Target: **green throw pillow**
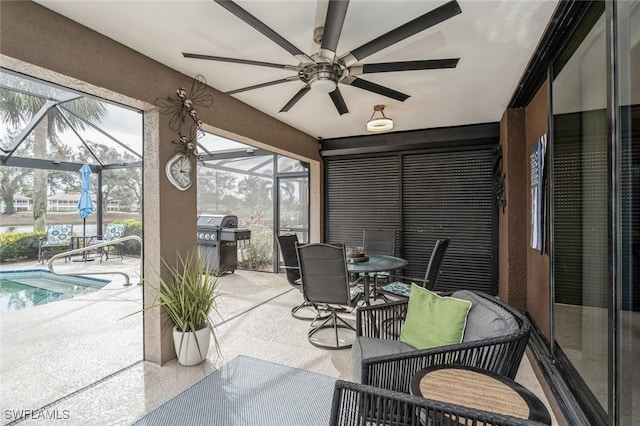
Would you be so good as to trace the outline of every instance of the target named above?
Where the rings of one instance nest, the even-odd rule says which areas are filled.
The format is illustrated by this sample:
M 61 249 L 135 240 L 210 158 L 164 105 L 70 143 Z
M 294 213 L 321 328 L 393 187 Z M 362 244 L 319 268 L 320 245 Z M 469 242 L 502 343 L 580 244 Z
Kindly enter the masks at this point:
M 400 341 L 412 346 L 417 349 L 423 349 L 458 343 L 462 342 L 467 316 L 471 306 L 471 302 L 450 297 L 442 297 L 430 291 L 412 283 L 405 322 L 400 333 Z

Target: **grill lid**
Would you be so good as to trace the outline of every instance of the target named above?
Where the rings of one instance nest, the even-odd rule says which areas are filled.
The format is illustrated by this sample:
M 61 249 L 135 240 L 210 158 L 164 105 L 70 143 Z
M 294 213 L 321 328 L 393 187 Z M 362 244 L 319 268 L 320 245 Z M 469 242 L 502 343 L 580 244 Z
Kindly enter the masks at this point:
M 238 224 L 237 216 L 233 215 L 201 215 L 197 217 L 197 229 L 209 229 L 216 228 L 214 229 L 225 228 L 237 228 Z

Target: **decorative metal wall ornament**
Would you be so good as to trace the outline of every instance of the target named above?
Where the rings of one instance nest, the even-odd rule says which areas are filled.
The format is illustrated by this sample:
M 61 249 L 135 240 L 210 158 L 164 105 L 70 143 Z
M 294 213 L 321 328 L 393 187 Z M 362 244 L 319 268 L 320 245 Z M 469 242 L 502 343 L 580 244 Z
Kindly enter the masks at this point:
M 195 135 L 192 135 L 192 137 L 183 136 L 179 131 L 178 135 L 179 135 L 178 141 L 171 140 L 172 144 L 178 145 L 175 152 L 182 152 L 188 156 L 193 154 L 197 159 L 198 155 L 197 146 Z
M 176 151 L 181 152 L 188 156 L 192 154 L 197 156 L 197 137 L 202 134 L 202 121 L 198 119 L 196 107 L 201 107 L 205 108 L 210 107 L 213 103 L 213 96 L 206 93 L 207 85 L 205 78 L 199 75 L 194 78 L 191 89 L 188 93 L 184 87 L 176 89 L 177 99 L 169 97 L 155 99 L 155 106 L 161 114 L 169 116 L 169 126 L 171 130 L 177 131 L 179 136 L 178 141 L 172 141 L 172 143 L 178 145 Z M 183 135 L 180 131 L 186 122 L 190 122 L 191 124 L 187 135 Z

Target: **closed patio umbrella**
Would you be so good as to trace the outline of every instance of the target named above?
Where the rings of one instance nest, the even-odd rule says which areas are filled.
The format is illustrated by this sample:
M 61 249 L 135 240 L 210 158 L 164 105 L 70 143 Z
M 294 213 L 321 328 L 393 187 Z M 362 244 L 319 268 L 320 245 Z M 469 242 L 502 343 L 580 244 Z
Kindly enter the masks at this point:
M 80 217 L 83 219 L 83 237 L 86 237 L 86 218 L 90 216 L 94 210 L 94 206 L 89 193 L 91 180 L 90 177 L 92 172 L 88 164 L 84 164 L 79 171 L 81 174 L 81 195 L 77 206 Z M 85 253 L 83 259 L 87 258 Z

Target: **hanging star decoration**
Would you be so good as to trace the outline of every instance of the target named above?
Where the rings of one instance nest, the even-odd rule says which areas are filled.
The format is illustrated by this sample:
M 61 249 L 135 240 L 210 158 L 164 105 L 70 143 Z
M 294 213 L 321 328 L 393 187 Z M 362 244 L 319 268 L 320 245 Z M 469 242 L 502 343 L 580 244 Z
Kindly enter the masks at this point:
M 203 136 L 202 121 L 198 119 L 196 107 L 201 108 L 205 108 L 210 107 L 213 103 L 213 99 L 212 95 L 206 93 L 207 87 L 207 83 L 203 76 L 199 75 L 194 78 L 191 89 L 188 93 L 184 87 L 176 89 L 177 99 L 169 97 L 155 99 L 155 106 L 161 114 L 169 116 L 169 126 L 171 130 L 178 132 L 178 140 L 171 143 L 178 145 L 175 152 L 181 152 L 187 155 L 197 155 L 197 137 Z M 191 123 L 187 135 L 182 134 L 181 130 L 186 123 Z

